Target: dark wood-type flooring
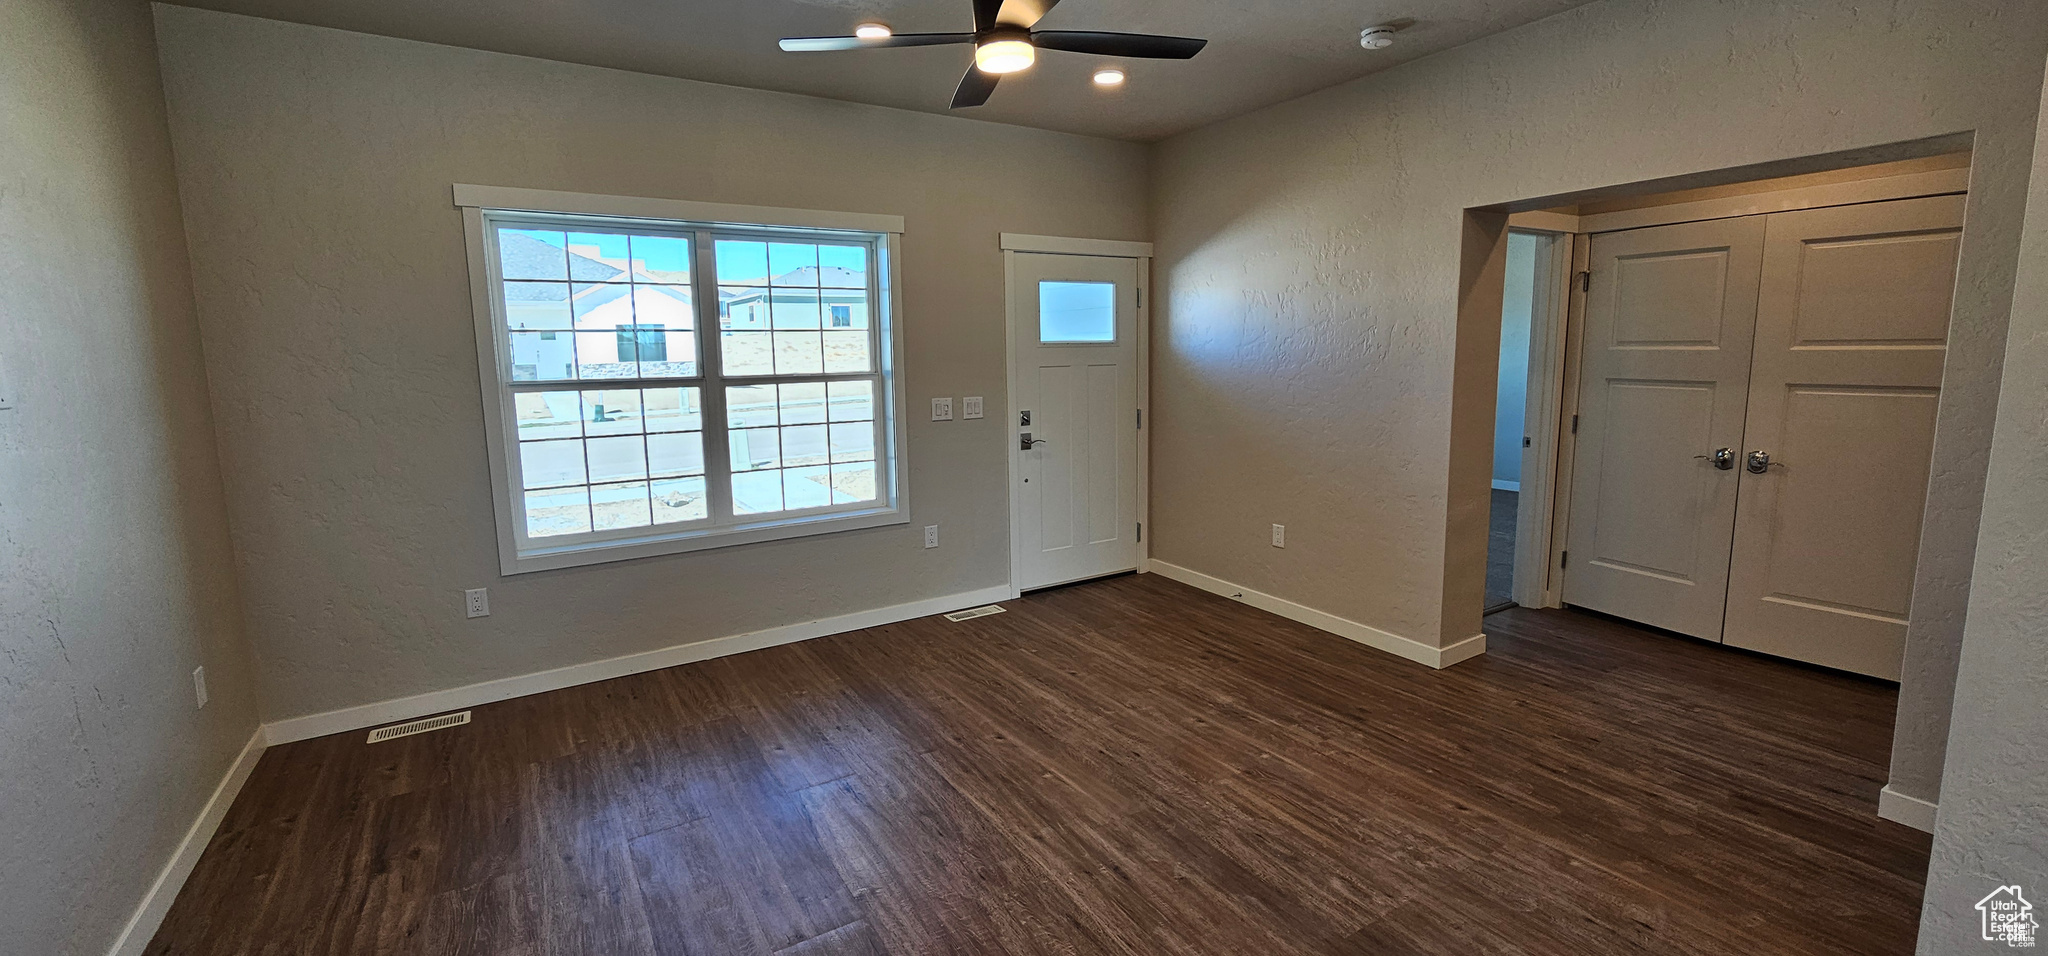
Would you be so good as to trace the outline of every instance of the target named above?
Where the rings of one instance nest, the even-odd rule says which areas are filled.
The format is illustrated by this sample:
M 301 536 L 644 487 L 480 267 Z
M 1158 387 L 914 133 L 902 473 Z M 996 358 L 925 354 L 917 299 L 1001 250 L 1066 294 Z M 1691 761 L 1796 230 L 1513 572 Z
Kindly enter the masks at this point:
M 1513 605 L 1513 582 L 1519 498 L 1519 492 L 1492 489 L 1490 502 L 1488 550 L 1485 583 L 1485 610 L 1490 612 Z
M 358 732 L 268 750 L 147 951 L 151 954 L 534 956 L 538 954 L 1349 954 L 1905 954 L 1912 950 L 1928 837 L 1874 817 L 1896 696 L 1893 688 L 1561 611 L 1513 610 L 1488 618 L 1489 654 L 1440 673 L 1152 575 L 1125 577 L 1028 596 L 967 624 L 929 618 L 479 707 L 471 725 L 369 746 Z

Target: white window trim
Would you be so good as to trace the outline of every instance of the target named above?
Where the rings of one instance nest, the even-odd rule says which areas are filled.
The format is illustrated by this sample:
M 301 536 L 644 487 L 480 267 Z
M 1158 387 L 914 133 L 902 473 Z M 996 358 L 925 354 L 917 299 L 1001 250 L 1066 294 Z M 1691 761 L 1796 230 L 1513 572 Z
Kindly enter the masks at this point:
M 901 295 L 901 217 L 636 198 L 456 184 L 453 193 L 464 222 L 501 571 L 508 575 L 909 523 Z M 558 547 L 521 547 L 523 512 L 515 507 L 510 461 L 518 439 L 509 433 L 505 324 L 492 286 L 487 212 L 598 216 L 657 220 L 671 230 L 681 223 L 694 228 L 772 231 L 778 227 L 863 233 L 876 244 L 876 334 L 888 345 L 879 356 L 881 444 L 876 453 L 878 506 L 862 510 L 768 515 L 758 522 L 622 533 L 609 540 L 582 537 Z M 723 397 L 710 395 L 714 380 L 707 376 L 691 380 L 705 391 L 705 415 L 723 413 Z M 707 470 L 707 484 L 716 508 L 727 500 Z M 709 249 L 696 249 L 695 272 L 709 261 Z M 710 442 L 707 427 L 705 457 L 726 452 Z M 718 361 L 704 350 L 699 362 Z M 564 383 L 571 390 L 584 383 Z

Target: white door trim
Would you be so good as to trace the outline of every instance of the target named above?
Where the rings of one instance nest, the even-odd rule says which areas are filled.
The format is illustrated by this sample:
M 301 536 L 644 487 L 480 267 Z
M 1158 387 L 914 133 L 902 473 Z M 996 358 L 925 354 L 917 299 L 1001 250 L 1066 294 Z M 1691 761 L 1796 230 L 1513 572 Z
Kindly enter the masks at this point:
M 1556 385 L 1559 390 L 1558 417 L 1550 426 L 1556 441 L 1552 459 L 1552 484 L 1547 496 L 1550 521 L 1544 535 L 1548 543 L 1544 556 L 1545 573 L 1541 607 L 1562 607 L 1565 536 L 1559 531 L 1567 527 L 1570 515 L 1570 493 L 1574 480 L 1577 437 L 1574 423 L 1578 414 L 1586 300 L 1580 276 L 1590 268 L 1590 236 L 1584 233 L 1572 235 L 1563 330 L 1563 339 Z
M 1070 255 L 1092 255 L 1135 259 L 1137 272 L 1136 339 L 1136 404 L 1142 425 L 1137 442 L 1137 519 L 1139 523 L 1138 566 L 1140 573 L 1149 570 L 1151 544 L 1149 510 L 1149 435 L 1153 426 L 1149 400 L 1149 332 L 1151 243 L 1074 239 L 1003 233 L 1006 390 L 1003 403 L 1003 426 L 998 432 L 1008 464 L 1006 498 L 1009 513 L 1010 551 L 1009 592 L 1012 598 L 1022 594 L 1017 575 L 1022 562 L 1022 526 L 1016 491 L 1020 483 L 1019 457 L 1016 453 L 1017 380 L 1015 363 L 1017 318 L 1012 307 L 1016 299 L 1015 255 L 1020 252 L 1045 252 Z M 1075 248 L 1113 248 L 1143 250 L 1135 253 L 1075 252 Z
M 1147 242 L 1056 237 L 1010 233 L 1000 233 L 1001 248 L 1007 252 L 1028 252 L 1125 258 L 1150 259 L 1153 255 L 1153 245 Z

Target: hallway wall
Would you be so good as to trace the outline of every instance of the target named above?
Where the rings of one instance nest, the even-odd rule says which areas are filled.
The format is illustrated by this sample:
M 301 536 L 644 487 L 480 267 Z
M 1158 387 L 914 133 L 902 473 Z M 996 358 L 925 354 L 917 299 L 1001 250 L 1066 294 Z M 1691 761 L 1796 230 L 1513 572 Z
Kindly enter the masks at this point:
M 0 372 L 0 478 L 0 886 L 0 951 L 12 956 L 99 956 L 107 951 L 257 725 L 253 667 L 244 645 L 223 496 L 148 6 L 133 0 L 7 0 L 0 8 Z M 211 702 L 198 708 L 191 673 L 204 665 Z

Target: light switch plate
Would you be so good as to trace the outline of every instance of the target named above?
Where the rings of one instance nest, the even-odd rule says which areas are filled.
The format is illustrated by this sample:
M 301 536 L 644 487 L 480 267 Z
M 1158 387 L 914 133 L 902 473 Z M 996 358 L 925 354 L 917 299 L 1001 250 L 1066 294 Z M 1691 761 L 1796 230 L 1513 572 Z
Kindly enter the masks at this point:
M 953 420 L 953 400 L 949 397 L 935 398 L 931 400 L 931 407 L 932 411 L 931 420 L 935 422 Z
M 963 400 L 962 418 L 968 420 L 982 419 L 984 415 L 984 404 L 982 396 L 967 396 Z

